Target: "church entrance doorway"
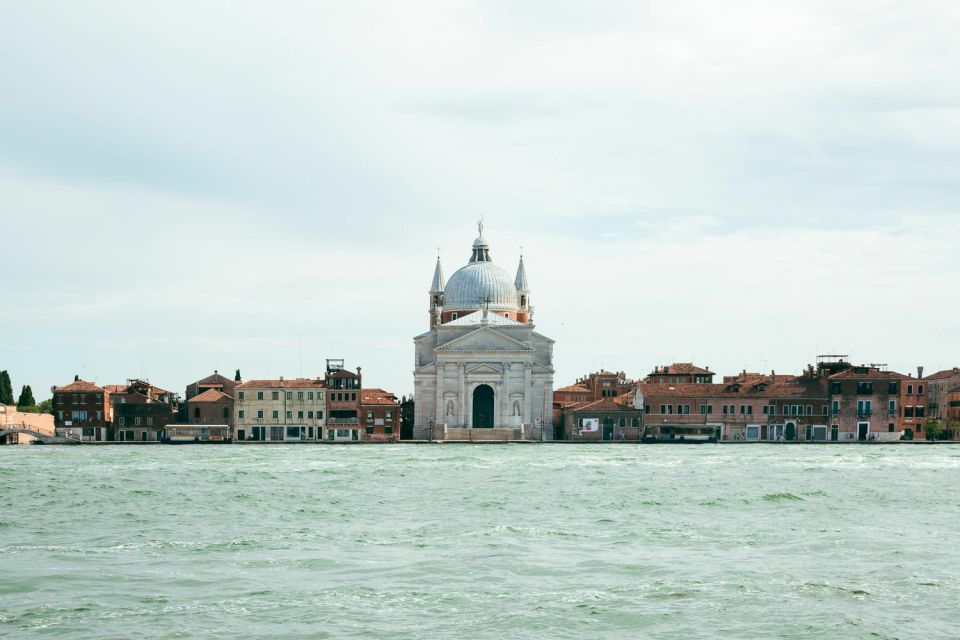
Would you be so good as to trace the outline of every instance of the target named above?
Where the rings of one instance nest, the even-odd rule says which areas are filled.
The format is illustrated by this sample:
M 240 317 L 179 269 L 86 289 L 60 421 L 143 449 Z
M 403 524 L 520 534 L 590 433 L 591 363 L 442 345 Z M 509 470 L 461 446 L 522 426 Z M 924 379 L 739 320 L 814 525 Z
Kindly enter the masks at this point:
M 473 394 L 473 407 L 472 424 L 473 428 L 493 428 L 494 424 L 494 391 L 489 385 L 481 384 L 474 389 Z

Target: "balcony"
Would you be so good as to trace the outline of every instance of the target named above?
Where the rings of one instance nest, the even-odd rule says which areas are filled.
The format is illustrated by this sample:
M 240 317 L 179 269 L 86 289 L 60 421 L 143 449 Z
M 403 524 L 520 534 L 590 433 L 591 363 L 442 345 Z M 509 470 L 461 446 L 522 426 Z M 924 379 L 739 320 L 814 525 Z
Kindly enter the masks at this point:
M 327 425 L 359 425 L 359 418 L 355 417 L 350 418 L 327 418 Z

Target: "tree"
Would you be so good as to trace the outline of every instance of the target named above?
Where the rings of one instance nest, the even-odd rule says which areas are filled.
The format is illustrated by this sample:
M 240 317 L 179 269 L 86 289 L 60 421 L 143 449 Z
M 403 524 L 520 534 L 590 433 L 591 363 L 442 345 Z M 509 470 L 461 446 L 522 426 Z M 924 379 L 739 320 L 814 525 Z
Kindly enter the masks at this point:
M 13 405 L 14 401 L 12 385 L 10 377 L 8 372 L 5 370 L 0 372 L 0 404 L 7 405 Z
M 241 374 L 239 369 L 237 369 L 235 375 L 235 381 L 239 382 L 242 381 Z
M 25 408 L 34 407 L 36 403 L 30 385 L 24 385 L 16 405 L 19 408 Z
M 75 374 L 74 382 L 75 380 L 75 382 L 80 380 L 80 378 L 78 374 Z
M 942 426 L 940 422 L 937 418 L 930 416 L 925 419 L 924 424 L 924 432 L 925 430 L 927 440 L 935 440 L 942 430 Z
M 48 413 L 52 415 L 56 415 L 53 409 L 53 404 L 52 399 L 45 399 L 37 404 L 37 408 L 38 412 L 43 413 Z

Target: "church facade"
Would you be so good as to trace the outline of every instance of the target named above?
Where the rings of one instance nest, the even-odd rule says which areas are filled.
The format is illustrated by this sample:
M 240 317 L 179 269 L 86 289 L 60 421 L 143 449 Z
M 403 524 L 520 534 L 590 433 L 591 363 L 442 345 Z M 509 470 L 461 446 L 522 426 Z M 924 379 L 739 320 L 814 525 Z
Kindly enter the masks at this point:
M 530 290 L 522 255 L 514 279 L 492 262 L 481 223 L 479 237 L 474 241 L 469 262 L 444 282 L 439 256 L 429 293 L 430 330 L 415 338 L 415 405 L 414 438 L 440 440 L 535 440 L 552 439 L 553 341 L 535 331 Z

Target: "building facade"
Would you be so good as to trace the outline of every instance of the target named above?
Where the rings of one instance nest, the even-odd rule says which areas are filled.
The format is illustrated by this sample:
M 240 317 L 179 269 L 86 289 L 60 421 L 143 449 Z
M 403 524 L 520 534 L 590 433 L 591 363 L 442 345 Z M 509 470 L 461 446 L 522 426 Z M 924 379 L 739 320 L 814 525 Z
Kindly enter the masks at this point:
M 555 440 L 565 440 L 589 442 L 612 441 L 642 441 L 644 433 L 644 416 L 642 411 L 631 406 L 618 403 L 607 397 L 601 399 L 567 405 L 562 412 L 562 423 L 554 426 Z
M 192 425 L 224 425 L 229 427 L 229 432 L 233 435 L 234 423 L 234 398 L 219 390 L 210 388 L 186 401 L 186 423 Z
M 151 384 L 147 380 L 131 379 L 124 385 L 104 385 L 109 395 L 111 418 L 111 434 L 110 439 L 122 442 L 162 442 L 164 428 L 175 420 L 178 398 L 175 394 Z
M 701 435 L 712 430 L 715 438 L 725 441 L 825 441 L 829 439 L 827 407 L 827 382 L 811 368 L 799 376 L 751 373 L 746 372 L 725 378 L 723 383 L 702 382 L 670 383 L 639 383 L 634 400 L 642 405 L 649 437 L 659 440 L 670 440 L 686 433 Z
M 360 414 L 363 418 L 364 440 L 375 440 L 395 442 L 400 438 L 400 403 L 396 395 L 378 388 L 360 389 Z
M 329 411 L 328 428 L 325 437 L 326 441 L 341 442 L 360 442 L 363 438 L 366 429 L 361 426 L 360 418 L 362 391 L 362 370 L 359 366 L 355 373 L 344 368 L 342 359 L 328 359 L 325 379 L 327 388 L 327 402 Z
M 911 439 L 921 429 L 925 414 L 925 404 L 917 411 L 918 403 L 925 403 L 922 383 L 918 386 L 912 378 L 896 372 L 888 371 L 876 365 L 849 365 L 829 376 L 829 386 L 831 439 L 844 442 L 891 441 L 904 438 Z
M 250 380 L 237 385 L 234 389 L 234 442 L 294 442 L 317 441 L 322 440 L 327 411 L 325 382 L 321 379 L 298 378 L 287 380 L 281 378 L 276 380 Z
M 213 374 L 196 381 L 188 385 L 185 390 L 185 400 L 189 401 L 192 398 L 212 389 L 222 392 L 228 396 L 233 397 L 233 393 L 234 387 L 241 381 L 222 376 L 216 369 Z
M 535 331 L 531 293 L 522 256 L 514 279 L 493 263 L 481 224 L 479 237 L 474 241 L 469 262 L 445 282 L 438 258 L 429 293 L 430 331 L 415 337 L 414 370 L 415 398 L 414 438 L 419 439 L 552 439 L 553 373 L 553 341 Z M 493 430 L 471 435 L 470 430 Z
M 57 436 L 80 440 L 86 442 L 108 441 L 110 434 L 110 413 L 109 394 L 102 388 L 90 382 L 78 379 L 71 383 L 54 389 L 53 398 L 53 406 L 55 414 L 55 428 Z

